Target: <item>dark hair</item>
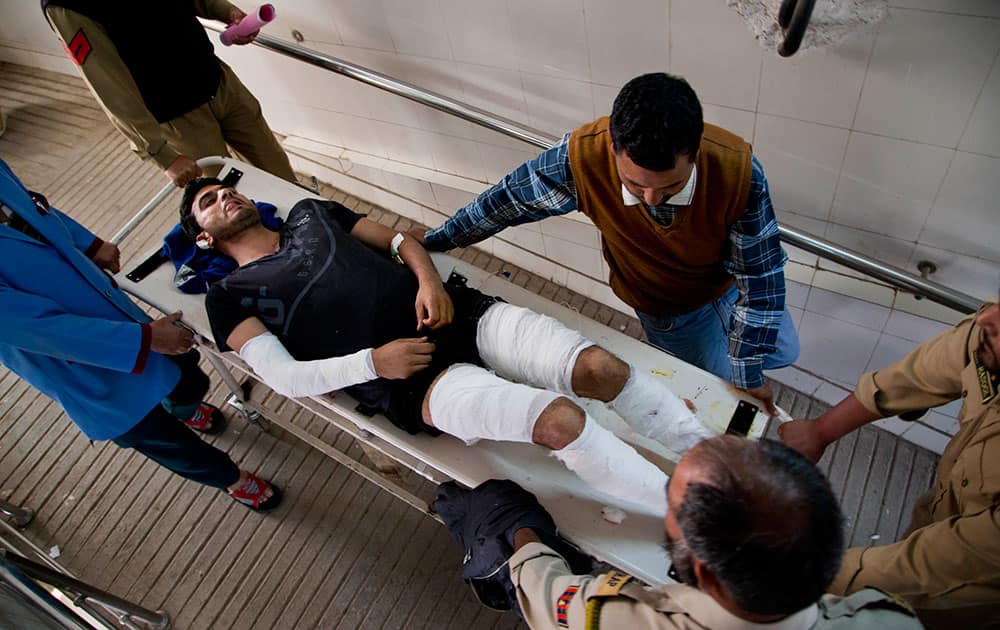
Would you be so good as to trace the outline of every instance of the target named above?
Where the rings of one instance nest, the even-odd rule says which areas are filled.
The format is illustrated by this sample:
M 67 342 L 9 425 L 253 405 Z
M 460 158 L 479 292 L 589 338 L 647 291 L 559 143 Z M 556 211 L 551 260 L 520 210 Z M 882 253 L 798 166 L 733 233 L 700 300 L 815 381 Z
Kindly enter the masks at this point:
M 678 155 L 687 155 L 692 161 L 698 152 L 704 128 L 702 109 L 696 94 L 689 84 L 682 78 L 664 73 L 653 73 L 639 76 L 626 83 L 615 99 L 610 118 L 610 130 L 613 148 L 617 152 L 624 150 L 629 159 L 641 168 L 656 171 L 665 171 L 674 168 Z
M 203 188 L 213 185 L 225 185 L 220 179 L 213 177 L 204 177 L 191 180 L 184 188 L 179 208 L 179 222 L 184 233 L 193 240 L 202 232 L 202 229 L 195 219 L 192 210 L 193 203 L 197 195 Z
M 738 605 L 746 611 L 759 614 L 790 614 L 817 602 L 839 570 L 844 550 L 843 515 L 826 478 L 816 466 L 791 448 L 771 440 L 752 442 L 732 436 L 722 436 L 701 442 L 693 453 L 705 474 L 705 481 L 689 484 L 675 516 L 688 548 L 728 589 Z

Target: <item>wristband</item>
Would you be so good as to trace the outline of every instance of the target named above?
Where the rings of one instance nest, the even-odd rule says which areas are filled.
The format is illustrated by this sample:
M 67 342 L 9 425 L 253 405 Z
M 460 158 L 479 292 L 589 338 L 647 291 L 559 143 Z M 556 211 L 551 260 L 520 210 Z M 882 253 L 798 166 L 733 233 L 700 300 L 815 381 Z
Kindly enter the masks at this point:
M 399 248 L 405 239 L 404 233 L 397 233 L 396 234 L 391 241 L 390 246 L 390 253 L 392 258 L 399 264 L 405 264 L 399 253 Z

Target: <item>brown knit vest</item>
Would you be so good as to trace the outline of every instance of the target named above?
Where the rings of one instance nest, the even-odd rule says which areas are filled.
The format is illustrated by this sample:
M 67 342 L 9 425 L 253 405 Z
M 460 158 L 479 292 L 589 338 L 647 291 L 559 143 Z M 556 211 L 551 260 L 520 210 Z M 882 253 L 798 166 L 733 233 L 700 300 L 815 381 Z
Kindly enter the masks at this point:
M 622 199 L 621 182 L 615 164 L 607 116 L 574 130 L 569 141 L 569 158 L 577 193 L 579 209 L 591 219 L 601 233 L 603 254 L 610 268 L 609 284 L 616 295 L 633 308 L 654 315 L 679 314 L 693 310 L 721 296 L 734 282 L 721 263 L 730 249 L 729 228 L 745 213 L 752 170 L 750 145 L 741 138 L 721 128 L 706 124 L 696 163 L 697 181 L 691 205 L 677 207 L 673 224 L 667 228 L 657 224 L 642 205 L 625 206 Z

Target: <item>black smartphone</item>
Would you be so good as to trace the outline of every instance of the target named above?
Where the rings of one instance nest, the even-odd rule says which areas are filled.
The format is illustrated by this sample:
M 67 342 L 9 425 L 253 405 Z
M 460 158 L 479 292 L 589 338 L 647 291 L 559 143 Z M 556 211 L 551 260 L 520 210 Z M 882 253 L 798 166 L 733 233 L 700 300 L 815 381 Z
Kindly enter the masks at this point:
M 740 400 L 732 416 L 725 434 L 736 435 L 743 437 L 747 436 L 756 415 L 759 410 L 758 406 L 747 402 L 743 400 Z
M 134 282 L 140 282 L 148 276 L 162 264 L 168 260 L 161 249 L 155 252 L 149 257 L 134 268 L 130 272 L 126 273 L 126 278 Z

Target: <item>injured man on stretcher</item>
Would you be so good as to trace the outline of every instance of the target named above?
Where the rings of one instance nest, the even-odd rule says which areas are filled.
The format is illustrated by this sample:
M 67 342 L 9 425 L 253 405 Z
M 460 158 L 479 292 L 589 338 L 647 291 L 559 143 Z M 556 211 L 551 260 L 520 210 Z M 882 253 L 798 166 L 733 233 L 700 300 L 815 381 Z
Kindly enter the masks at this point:
M 712 434 L 677 396 L 652 375 L 641 372 L 554 319 L 451 282 L 444 284 L 422 245 L 333 201 L 306 198 L 296 203 L 277 232 L 263 226 L 255 203 L 215 178 L 193 180 L 185 189 L 180 209 L 182 230 L 202 249 L 211 248 L 233 259 L 239 267 L 209 287 L 205 305 L 218 348 L 235 350 L 270 387 L 290 397 L 312 396 L 343 389 L 356 398 L 365 412 L 384 414 L 393 424 L 411 433 L 448 433 L 470 444 L 481 439 L 534 443 L 550 449 L 553 455 L 594 489 L 661 513 L 665 504 L 666 474 L 589 416 L 570 396 L 603 400 L 635 431 L 680 453 Z

